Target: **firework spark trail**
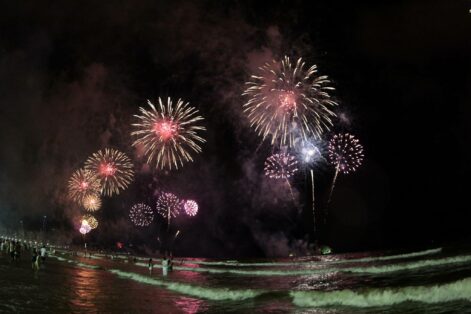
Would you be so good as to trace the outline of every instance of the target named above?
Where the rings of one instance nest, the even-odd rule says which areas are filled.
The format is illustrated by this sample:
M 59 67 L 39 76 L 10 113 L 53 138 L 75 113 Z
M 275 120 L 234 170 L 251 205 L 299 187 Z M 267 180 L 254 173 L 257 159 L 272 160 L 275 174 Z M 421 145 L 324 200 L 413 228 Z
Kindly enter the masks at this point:
M 89 194 L 91 195 L 87 195 L 83 200 L 82 204 L 85 209 L 86 210 L 90 212 L 94 212 L 100 209 L 101 205 L 102 205 L 101 198 L 96 194 Z
M 132 182 L 134 175 L 133 165 L 129 157 L 125 154 L 117 150 L 106 148 L 108 149 L 100 150 L 89 157 L 85 164 L 86 169 L 95 173 L 101 181 L 102 188 L 102 192 L 104 195 L 111 196 L 114 194 L 119 194 L 120 190 L 124 190 Z
M 339 171 L 339 165 L 337 164 L 335 168 L 335 171 L 331 186 L 329 190 L 329 194 L 327 202 L 327 204 L 331 204 L 330 203 L 333 193 L 335 186 Z
M 312 206 L 313 224 L 313 229 L 314 235 L 316 232 L 316 226 L 315 207 L 315 196 L 314 177 L 314 173 L 313 169 L 310 169 L 311 181 L 311 188 L 312 202 Z
M 167 230 L 170 230 L 171 218 L 176 218 L 179 214 L 181 205 L 180 201 L 177 196 L 171 193 L 165 192 L 158 197 L 156 207 L 157 211 L 162 217 L 167 219 Z
M 286 185 L 288 186 L 290 193 L 291 198 L 293 203 L 296 204 L 295 198 L 292 190 L 292 187 L 288 179 L 286 177 L 285 179 Z
M 70 199 L 80 203 L 86 197 L 91 194 L 99 193 L 101 189 L 100 181 L 94 172 L 87 170 L 83 169 L 79 169 L 73 173 L 68 183 L 69 195 Z
M 250 81 L 246 83 L 247 87 L 243 94 L 250 99 L 243 105 L 244 111 L 248 116 L 251 125 L 264 140 L 271 135 L 271 145 L 278 143 L 283 146 L 294 146 L 296 137 L 305 140 L 310 136 L 319 139 L 324 132 L 329 130 L 333 123 L 332 119 L 337 115 L 332 110 L 337 104 L 328 93 L 335 89 L 331 86 L 327 76 L 318 76 L 316 64 L 306 69 L 302 58 L 298 59 L 296 63 L 292 63 L 289 57 L 285 57 L 281 62 L 273 61 L 259 68 L 261 75 L 252 75 Z
M 142 203 L 138 203 L 138 204 L 133 205 L 129 213 L 130 220 L 134 223 L 133 224 L 140 227 L 144 227 L 149 226 L 152 222 L 154 218 L 154 212 L 151 207 L 147 205 Z
M 198 110 L 185 103 L 180 99 L 174 104 L 169 97 L 165 105 L 161 98 L 158 98 L 159 106 L 157 107 L 149 101 L 150 110 L 139 108 L 141 115 L 134 115 L 140 121 L 132 125 L 135 130 L 130 134 L 136 138 L 132 145 L 137 146 L 142 145 L 144 149 L 144 154 L 147 158 L 147 163 L 161 169 L 166 168 L 170 170 L 174 167 L 177 170 L 179 166 L 183 166 L 185 162 L 194 161 L 190 153 L 200 153 L 202 150 L 200 144 L 206 141 L 198 134 L 206 129 L 197 123 L 204 119 L 198 115 Z
M 335 172 L 329 194 L 327 205 L 330 203 L 337 178 L 339 173 L 348 174 L 357 170 L 361 166 L 364 157 L 363 148 L 358 139 L 354 136 L 348 133 L 333 135 L 328 146 L 328 154 L 330 163 L 335 166 Z

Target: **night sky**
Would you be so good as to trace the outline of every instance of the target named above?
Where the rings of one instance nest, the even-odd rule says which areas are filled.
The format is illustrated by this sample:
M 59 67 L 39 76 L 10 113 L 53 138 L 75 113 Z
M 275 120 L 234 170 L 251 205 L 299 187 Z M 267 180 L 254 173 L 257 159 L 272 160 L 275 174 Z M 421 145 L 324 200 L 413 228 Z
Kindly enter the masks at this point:
M 118 241 L 155 249 L 156 238 L 163 226 L 160 221 L 144 231 L 135 230 L 126 214 L 134 202 L 143 201 L 153 206 L 156 192 L 165 190 L 199 201 L 201 211 L 195 219 L 179 218 L 176 224 L 183 232 L 175 250 L 181 255 L 223 257 L 275 256 L 307 253 L 311 221 L 304 173 L 300 172 L 293 181 L 296 205 L 283 184 L 271 181 L 263 175 L 263 161 L 273 150 L 267 142 L 259 146 L 261 140 L 251 128 L 242 111 L 244 83 L 257 67 L 268 61 L 288 55 L 318 65 L 320 73 L 330 76 L 336 89 L 333 95 L 340 105 L 337 112 L 341 118 L 332 131 L 353 132 L 365 146 L 365 163 L 356 173 L 339 177 L 332 200 L 326 242 L 339 252 L 379 249 L 422 247 L 464 242 L 471 239 L 469 194 L 471 167 L 471 108 L 471 1 L 394 1 L 345 4 L 337 1 L 271 1 L 269 5 L 253 1 L 2 1 L 0 19 L 0 226 L 16 232 L 22 219 L 25 230 L 40 231 L 43 214 L 48 216 L 48 230 L 59 230 L 71 238 L 79 236 L 72 224 L 80 209 L 66 198 L 67 181 L 74 170 L 82 166 L 88 156 L 101 148 L 112 147 L 127 153 L 136 163 L 136 181 L 118 197 L 104 198 L 104 205 L 98 216 L 101 226 L 89 236 L 98 245 L 111 245 Z M 206 143 L 194 162 L 175 172 L 154 171 L 147 169 L 131 144 L 131 127 L 140 106 L 146 106 L 146 99 L 154 101 L 160 96 L 185 99 L 198 108 L 204 117 Z M 333 174 L 333 168 L 324 163 L 316 168 L 316 195 L 320 209 L 324 206 Z

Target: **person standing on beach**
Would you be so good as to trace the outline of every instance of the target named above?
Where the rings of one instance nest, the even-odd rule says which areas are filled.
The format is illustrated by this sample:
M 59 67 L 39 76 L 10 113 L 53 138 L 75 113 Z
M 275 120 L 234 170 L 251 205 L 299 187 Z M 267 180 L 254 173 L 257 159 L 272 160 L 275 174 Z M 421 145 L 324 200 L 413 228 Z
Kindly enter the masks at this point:
M 15 260 L 19 260 L 21 255 L 21 245 L 19 241 L 17 241 L 15 245 Z
M 163 276 L 167 276 L 168 274 L 168 260 L 166 255 L 162 261 L 162 270 Z
M 9 253 L 11 258 L 11 262 L 13 262 L 15 258 L 15 245 L 13 241 L 10 241 L 9 246 Z
M 43 263 L 45 262 L 46 256 L 46 249 L 45 245 L 42 245 L 41 250 L 40 248 L 41 262 Z
M 151 277 L 152 276 L 153 264 L 152 258 L 150 258 L 148 262 L 149 273 Z
M 171 272 L 173 271 L 173 256 L 174 255 L 170 254 L 170 258 L 168 262 L 168 271 Z
M 32 268 L 35 272 L 38 271 L 39 267 L 39 257 L 36 248 L 33 249 L 32 258 Z

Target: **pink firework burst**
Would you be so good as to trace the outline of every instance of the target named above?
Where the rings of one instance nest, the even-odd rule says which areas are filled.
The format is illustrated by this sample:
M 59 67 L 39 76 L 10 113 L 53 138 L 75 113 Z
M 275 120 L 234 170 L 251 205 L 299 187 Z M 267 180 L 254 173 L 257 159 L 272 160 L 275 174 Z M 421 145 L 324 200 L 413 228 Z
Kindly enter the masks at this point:
M 79 228 L 79 232 L 83 235 L 84 235 L 91 231 L 92 229 L 88 223 L 88 221 L 84 219 L 83 221 L 82 219 L 81 227 Z
M 285 179 L 289 178 L 295 174 L 298 170 L 297 165 L 297 161 L 294 156 L 287 153 L 277 153 L 267 158 L 264 169 L 267 176 L 273 179 Z
M 165 169 L 172 170 L 183 166 L 185 162 L 189 162 L 193 160 L 192 154 L 200 153 L 202 149 L 200 145 L 206 141 L 200 135 L 206 129 L 199 123 L 204 119 L 198 115 L 198 111 L 180 99 L 175 102 L 168 98 L 166 101 L 159 98 L 157 106 L 148 100 L 149 109 L 140 108 L 140 115 L 134 115 L 138 120 L 133 125 L 134 130 L 131 134 L 135 139 L 132 146 L 141 146 L 147 159 L 147 163 L 154 166 L 158 169 Z
M 198 205 L 196 201 L 190 200 L 184 201 L 183 208 L 188 216 L 195 216 L 198 212 Z
M 164 141 L 166 141 L 178 135 L 178 124 L 171 120 L 163 120 L 154 124 L 154 130 L 156 134 L 157 135 Z
M 178 216 L 180 212 L 180 201 L 177 196 L 171 193 L 165 192 L 163 192 L 158 198 L 156 206 L 157 211 L 162 217 L 167 218 L 172 217 L 174 218 Z
M 333 165 L 337 167 L 337 171 L 346 174 L 356 171 L 358 167 L 362 164 L 364 156 L 363 150 L 363 146 L 359 142 L 359 140 L 352 135 L 348 133 L 333 135 L 333 138 L 329 141 L 328 150 L 329 160 Z
M 111 149 L 105 149 L 99 151 L 88 158 L 85 164 L 85 169 L 91 171 L 97 175 L 101 181 L 102 191 L 104 195 L 112 196 L 114 194 L 119 194 L 120 191 L 126 189 L 133 179 L 134 176 L 133 165 L 129 157 L 125 154 L 117 150 Z

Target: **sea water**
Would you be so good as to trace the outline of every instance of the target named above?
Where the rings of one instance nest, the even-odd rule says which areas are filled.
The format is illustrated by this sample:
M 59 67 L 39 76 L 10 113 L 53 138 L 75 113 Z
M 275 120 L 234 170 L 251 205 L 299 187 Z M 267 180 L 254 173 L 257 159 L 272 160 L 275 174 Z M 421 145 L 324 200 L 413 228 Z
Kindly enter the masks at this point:
M 96 255 L 91 258 L 73 255 L 68 252 L 59 252 L 48 258 L 36 274 L 31 270 L 28 256 L 19 262 L 10 263 L 8 256 L 0 256 L 0 312 L 104 312 L 131 313 L 142 312 L 165 313 L 376 313 L 471 313 L 471 251 L 465 252 L 435 248 L 413 252 L 390 254 L 364 253 L 281 259 L 249 260 L 219 260 L 174 258 L 174 271 L 165 277 L 161 275 L 160 260 L 154 258 L 154 268 L 151 275 L 146 264 L 147 257 L 138 257 L 136 264 L 127 255 L 111 259 L 104 255 Z

